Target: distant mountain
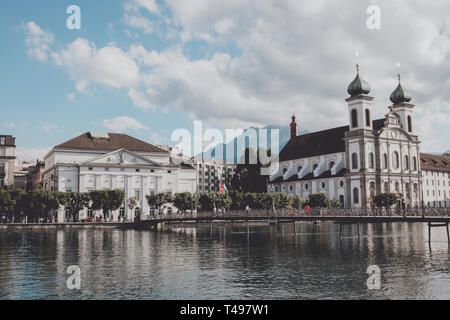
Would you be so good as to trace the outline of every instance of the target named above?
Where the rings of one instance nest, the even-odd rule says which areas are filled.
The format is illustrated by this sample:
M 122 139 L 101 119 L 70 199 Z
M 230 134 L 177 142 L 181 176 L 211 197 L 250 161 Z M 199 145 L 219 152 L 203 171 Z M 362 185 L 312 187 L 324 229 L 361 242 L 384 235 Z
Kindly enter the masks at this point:
M 281 151 L 290 139 L 290 126 L 284 126 L 268 125 L 262 128 L 252 127 L 245 129 L 243 134 L 235 138 L 226 144 L 220 144 L 214 148 L 210 148 L 202 154 L 206 158 L 213 158 L 219 160 L 224 160 L 231 163 L 237 163 L 244 153 L 246 147 L 250 147 L 257 151 L 260 144 L 259 137 L 260 132 L 259 129 L 267 129 L 267 146 L 261 146 L 266 148 L 271 146 L 271 131 L 277 129 L 279 130 L 279 150 Z M 248 137 L 246 137 L 248 131 L 253 129 L 257 132 L 257 140 L 256 144 L 251 144 Z M 244 137 L 245 139 L 245 147 L 241 150 L 237 150 L 238 142 L 239 140 L 243 141 Z M 307 130 L 301 130 L 297 133 L 300 135 L 305 134 L 310 132 Z M 234 150 L 234 154 L 227 154 L 226 149 Z M 217 150 L 222 150 L 223 157 L 220 157 L 220 151 L 214 152 Z M 195 156 L 198 157 L 202 157 L 201 153 Z
M 448 150 L 442 154 L 446 155 L 449 155 L 450 157 L 450 150 Z

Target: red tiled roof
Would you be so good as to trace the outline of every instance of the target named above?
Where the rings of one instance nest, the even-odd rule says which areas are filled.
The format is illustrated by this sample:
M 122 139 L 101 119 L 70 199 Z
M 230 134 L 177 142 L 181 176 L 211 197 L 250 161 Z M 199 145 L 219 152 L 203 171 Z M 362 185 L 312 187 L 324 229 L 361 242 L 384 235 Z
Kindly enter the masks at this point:
M 56 146 L 56 148 L 75 149 L 98 150 L 112 151 L 122 149 L 126 149 L 130 151 L 153 152 L 158 152 L 169 153 L 165 150 L 148 143 L 125 134 L 113 133 L 108 133 L 109 139 L 92 138 L 89 132 L 86 132 L 74 138 Z
M 449 172 L 450 170 L 450 156 L 442 155 L 438 155 L 423 153 L 420 154 L 421 168 L 423 170 L 445 171 Z

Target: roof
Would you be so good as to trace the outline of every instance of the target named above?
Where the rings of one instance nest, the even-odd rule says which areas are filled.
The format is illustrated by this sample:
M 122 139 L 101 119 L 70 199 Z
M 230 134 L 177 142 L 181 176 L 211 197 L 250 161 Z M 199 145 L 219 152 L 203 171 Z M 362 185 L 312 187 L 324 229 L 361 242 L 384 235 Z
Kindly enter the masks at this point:
M 450 156 L 442 155 L 438 155 L 423 153 L 420 154 L 421 165 L 421 169 L 424 170 L 445 171 L 450 171 Z
M 345 152 L 345 141 L 342 139 L 345 137 L 345 133 L 349 130 L 349 126 L 343 126 L 298 136 L 289 141 L 280 153 L 279 161 L 285 161 L 310 157 L 341 152 Z M 385 118 L 374 120 L 372 121 L 373 130 L 380 130 L 384 125 Z
M 291 177 L 285 180 L 284 181 L 282 176 L 281 176 L 270 182 L 268 183 L 273 184 L 273 183 L 290 182 L 307 181 L 311 180 L 324 179 L 330 178 L 343 177 L 347 171 L 345 167 L 338 172 L 334 175 L 332 175 L 330 170 L 324 171 L 323 173 L 316 177 L 315 178 L 312 172 L 311 172 L 307 174 L 303 177 L 299 179 L 297 174 L 295 174 Z
M 150 152 L 160 152 L 167 153 L 169 152 L 158 147 L 138 139 L 132 137 L 126 134 L 114 133 L 108 133 L 109 139 L 101 138 L 93 138 L 89 132 L 87 132 L 56 146 L 56 148 L 73 149 L 98 150 L 112 151 L 120 149 L 126 149 L 131 151 Z

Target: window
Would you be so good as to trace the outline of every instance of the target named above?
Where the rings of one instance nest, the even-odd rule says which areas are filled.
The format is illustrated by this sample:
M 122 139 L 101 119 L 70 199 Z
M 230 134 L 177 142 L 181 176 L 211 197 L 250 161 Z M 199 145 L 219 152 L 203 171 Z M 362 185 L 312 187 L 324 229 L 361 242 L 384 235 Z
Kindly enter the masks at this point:
M 283 168 L 282 171 L 283 176 L 287 171 L 287 168 Z
M 353 153 L 352 156 L 352 169 L 358 169 L 358 157 L 356 153 Z
M 395 151 L 393 154 L 393 165 L 395 169 L 398 169 L 399 167 L 399 156 L 398 152 Z
M 371 153 L 369 155 L 369 168 L 372 169 L 374 168 L 374 155 L 375 154 Z
M 366 126 L 369 127 L 371 126 L 370 111 L 371 110 L 367 109 L 365 110 L 366 120 Z
M 136 201 L 140 201 L 140 191 L 139 190 L 135 190 L 135 195 Z
M 407 119 L 408 132 L 412 132 L 412 121 L 411 116 L 408 116 Z
M 415 156 L 413 156 L 413 170 L 416 171 L 417 171 L 417 160 Z
M 293 191 L 293 186 L 291 185 L 289 185 L 289 191 Z
M 388 167 L 388 157 L 386 153 L 384 154 L 383 155 L 383 169 L 387 169 Z
M 309 186 L 307 182 L 304 186 L 304 189 L 307 190 L 308 190 Z
M 5 137 L 0 137 L 0 145 L 5 145 Z
M 389 183 L 388 182 L 384 182 L 384 192 L 389 192 Z
M 93 168 L 91 167 L 88 168 L 89 171 L 93 171 Z
M 325 185 L 326 187 L 325 182 L 322 182 L 321 184 L 321 188 L 324 189 L 325 189 Z
M 109 168 L 105 168 L 105 171 L 108 172 L 109 170 Z
M 125 214 L 125 209 L 122 207 L 121 207 L 119 212 L 119 216 L 120 218 L 124 218 Z
M 297 171 L 299 174 L 303 168 L 302 166 L 298 166 Z
M 409 158 L 406 154 L 405 159 L 405 170 L 409 170 Z
M 314 164 L 313 167 L 313 171 L 317 169 L 318 165 L 319 164 Z
M 344 186 L 344 182 L 342 179 L 340 182 L 340 187 L 343 188 Z
M 170 170 L 166 172 L 169 174 L 173 172 Z
M 354 108 L 351 112 L 351 124 L 352 128 L 354 128 L 358 127 L 357 114 L 357 110 L 355 109 Z
M 353 203 L 358 204 L 359 202 L 359 192 L 358 188 L 354 188 L 353 191 Z
M 134 171 L 139 172 L 140 172 L 140 169 L 137 169 Z
M 335 164 L 334 160 L 333 162 L 332 160 L 329 164 L 329 170 L 333 169 L 332 168 Z

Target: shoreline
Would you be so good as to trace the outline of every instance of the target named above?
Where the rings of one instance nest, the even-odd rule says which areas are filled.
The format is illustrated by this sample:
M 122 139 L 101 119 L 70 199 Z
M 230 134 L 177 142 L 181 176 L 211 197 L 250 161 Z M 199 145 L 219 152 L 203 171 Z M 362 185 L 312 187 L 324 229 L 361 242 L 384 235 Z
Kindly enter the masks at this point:
M 14 223 L 0 224 L 0 231 L 11 230 L 31 230 L 54 229 L 133 229 L 136 225 L 132 222 L 105 222 L 103 223 L 26 223 Z

